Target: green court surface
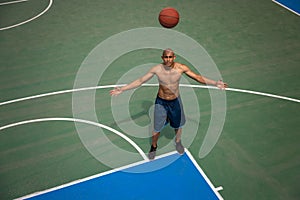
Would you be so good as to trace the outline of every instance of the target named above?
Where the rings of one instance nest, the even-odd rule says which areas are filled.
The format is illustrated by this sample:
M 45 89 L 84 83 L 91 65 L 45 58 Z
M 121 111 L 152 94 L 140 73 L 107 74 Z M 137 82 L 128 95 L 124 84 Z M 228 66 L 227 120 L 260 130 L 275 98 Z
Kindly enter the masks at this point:
M 183 135 L 196 134 L 188 149 L 214 185 L 224 187 L 220 193 L 224 199 L 236 200 L 271 199 L 300 199 L 300 167 L 300 100 L 300 17 L 268 0 L 237 1 L 193 0 L 180 1 L 136 0 L 118 1 L 89 0 L 83 1 L 31 0 L 6 4 L 9 0 L 0 0 L 0 180 L 0 199 L 12 199 L 51 188 L 110 170 L 111 167 L 97 160 L 85 147 L 72 120 L 73 116 L 72 103 L 72 91 L 78 70 L 91 51 L 99 44 L 115 34 L 138 28 L 153 27 L 161 28 L 157 19 L 159 11 L 163 8 L 169 6 L 176 8 L 180 14 L 180 22 L 173 30 L 184 34 L 201 45 L 214 61 L 224 81 L 228 83 L 231 90 L 226 91 L 226 117 L 220 138 L 210 153 L 201 159 L 198 155 L 210 123 L 212 112 L 210 94 L 206 88 L 189 89 L 182 87 L 182 91 L 194 92 L 198 100 L 183 105 L 187 108 L 200 107 L 200 118 L 199 129 L 191 132 L 188 126 L 183 128 Z M 95 111 L 100 123 L 121 132 L 121 122 L 114 119 L 108 85 L 116 85 L 123 75 L 135 67 L 150 63 L 161 63 L 161 49 L 143 48 L 129 52 L 116 58 L 104 72 L 97 85 L 106 87 L 95 90 Z M 150 123 L 149 111 L 155 99 L 157 86 L 137 88 L 130 98 L 129 107 L 131 118 L 137 125 L 144 126 Z M 137 151 L 130 144 L 106 128 L 104 132 L 111 142 L 118 147 L 130 152 Z M 147 154 L 150 146 L 150 138 L 140 138 L 124 133 Z M 168 126 L 162 133 L 159 142 L 160 147 L 167 145 L 173 138 L 173 131 Z M 176 60 L 186 64 L 195 70 L 198 66 L 191 66 L 190 61 L 179 55 Z M 102 154 L 111 155 L 111 160 L 120 160 L 104 146 Z M 50 95 L 12 102 L 21 98 L 51 93 Z M 35 122 L 29 123 L 30 120 L 48 118 L 61 120 Z M 89 89 L 75 92 L 83 98 L 89 94 Z M 118 101 L 114 106 L 122 108 L 127 103 Z M 123 43 L 115 43 L 112 48 L 122 47 Z M 265 96 L 254 92 L 277 95 L 278 96 Z M 89 115 L 91 111 L 83 108 L 84 114 Z M 88 131 L 91 125 L 86 124 L 84 128 Z M 252 91 L 247 93 L 233 89 Z M 102 63 L 98 63 L 99 68 L 104 67 Z M 193 124 L 195 119 L 187 118 Z M 189 82 L 193 85 L 199 85 L 193 81 Z M 138 78 L 138 74 L 131 79 Z M 13 124 L 17 126 L 5 127 Z M 155 79 L 150 83 L 156 83 Z

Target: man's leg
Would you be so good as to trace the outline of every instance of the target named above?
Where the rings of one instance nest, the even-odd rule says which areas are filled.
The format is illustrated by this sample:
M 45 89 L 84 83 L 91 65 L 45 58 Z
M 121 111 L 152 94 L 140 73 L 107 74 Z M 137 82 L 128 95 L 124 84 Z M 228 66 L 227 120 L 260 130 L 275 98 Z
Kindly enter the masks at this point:
M 179 129 L 175 129 L 176 138 L 175 139 L 176 149 L 179 154 L 183 154 L 184 152 L 184 148 L 181 142 L 182 128 L 177 128 Z
M 157 144 L 160 133 L 161 132 L 153 132 L 152 135 L 152 143 L 148 156 L 150 160 L 154 159 L 156 155 Z
M 177 128 L 179 129 L 173 129 L 175 130 L 176 140 L 175 138 L 176 143 L 181 141 L 182 129 L 183 128 Z
M 153 132 L 152 135 L 152 145 L 153 147 L 157 147 L 158 137 L 159 139 L 160 133 L 161 132 Z

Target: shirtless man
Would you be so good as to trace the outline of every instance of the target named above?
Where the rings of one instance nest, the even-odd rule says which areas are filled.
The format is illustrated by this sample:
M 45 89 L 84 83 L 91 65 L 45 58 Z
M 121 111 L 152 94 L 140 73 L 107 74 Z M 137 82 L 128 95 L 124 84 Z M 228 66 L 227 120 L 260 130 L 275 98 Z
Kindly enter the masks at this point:
M 167 49 L 163 51 L 162 57 L 163 63 L 155 66 L 150 69 L 145 75 L 130 83 L 122 87 L 116 88 L 110 91 L 111 96 L 116 96 L 120 94 L 124 91 L 136 88 L 140 86 L 149 80 L 155 75 L 158 77 L 159 87 L 157 97 L 155 102 L 154 117 L 154 129 L 152 133 L 152 144 L 148 156 L 151 160 L 155 158 L 158 139 L 161 131 L 168 122 L 173 129 L 174 127 L 176 138 L 175 136 L 176 149 L 180 155 L 184 153 L 184 148 L 181 142 L 182 127 L 185 123 L 185 117 L 180 96 L 179 89 L 179 85 L 180 79 L 183 73 L 200 83 L 210 85 L 216 86 L 221 89 L 225 89 L 228 85 L 221 80 L 217 81 L 212 80 L 191 71 L 189 67 L 183 64 L 175 62 L 174 61 L 176 57 L 172 49 Z

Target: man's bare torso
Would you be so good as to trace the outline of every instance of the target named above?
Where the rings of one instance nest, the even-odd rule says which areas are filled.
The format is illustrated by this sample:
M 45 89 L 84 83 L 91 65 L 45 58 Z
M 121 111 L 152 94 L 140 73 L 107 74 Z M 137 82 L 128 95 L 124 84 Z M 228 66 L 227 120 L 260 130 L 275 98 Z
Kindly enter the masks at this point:
M 181 69 L 181 64 L 177 63 L 173 63 L 172 67 L 165 66 L 162 64 L 155 66 L 155 73 L 158 78 L 159 84 L 158 96 L 163 99 L 168 100 L 172 100 L 178 97 L 179 95 L 179 84 L 181 76 L 183 72 L 182 67 Z

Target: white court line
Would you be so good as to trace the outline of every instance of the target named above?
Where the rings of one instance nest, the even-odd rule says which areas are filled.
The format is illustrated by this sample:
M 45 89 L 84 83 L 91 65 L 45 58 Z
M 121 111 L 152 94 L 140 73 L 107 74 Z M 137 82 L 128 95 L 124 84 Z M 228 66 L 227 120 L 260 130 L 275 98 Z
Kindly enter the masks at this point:
M 20 26 L 34 20 L 42 15 L 48 11 L 52 5 L 53 1 L 54 0 L 49 0 L 49 4 L 48 4 L 47 8 L 37 15 L 27 20 L 20 23 L 16 24 L 6 27 L 0 28 L 0 31 L 10 29 L 15 27 Z
M 69 118 L 41 118 L 39 119 L 35 119 L 23 121 L 15 123 L 14 123 L 0 127 L 0 131 L 6 129 L 21 125 L 32 123 L 40 122 L 53 121 L 65 121 L 78 122 L 96 126 L 110 131 L 116 134 L 121 137 L 133 146 L 139 153 L 143 158 L 143 159 L 147 161 L 149 160 L 147 156 L 145 154 L 140 147 L 124 134 L 108 126 L 98 123 L 86 120 L 81 119 Z
M 19 102 L 38 98 L 49 96 L 74 92 L 78 92 L 82 91 L 99 89 L 110 88 L 119 87 L 125 85 L 123 84 L 119 85 L 109 85 L 90 87 L 82 88 L 65 90 L 47 93 L 36 95 L 21 98 L 2 102 L 1 101 L 0 106 Z M 300 103 L 300 99 L 291 98 L 283 96 L 272 94 L 254 91 L 232 88 L 226 88 L 226 91 L 231 91 L 245 93 L 253 94 L 263 96 L 291 101 L 295 102 Z M 180 84 L 181 87 L 199 88 L 214 89 L 218 89 L 217 87 L 201 85 L 194 85 Z M 158 86 L 158 84 L 144 84 L 141 86 Z
M 4 102 L 0 103 L 0 106 L 13 103 L 29 100 L 43 97 L 56 95 L 61 94 L 76 92 L 90 90 L 98 89 L 111 88 L 119 86 L 123 86 L 121 85 L 107 85 L 105 86 L 87 87 L 86 88 L 72 89 L 59 91 L 47 93 L 31 96 L 26 97 L 17 99 L 11 100 Z
M 248 90 L 232 88 L 226 88 L 226 91 L 231 91 L 245 93 L 253 94 L 257 95 L 270 97 L 280 99 L 296 102 L 300 103 L 300 101 L 299 99 L 291 98 L 283 96 L 272 94 L 260 92 Z M 180 86 L 196 88 L 203 88 L 218 89 L 217 87 L 211 86 L 192 85 L 190 85 L 180 84 Z
M 19 0 L 17 1 L 12 1 L 8 2 L 0 3 L 0 6 L 5 5 L 13 4 L 18 3 L 20 3 L 28 1 L 29 0 Z
M 94 179 L 120 171 L 146 163 L 147 161 L 143 160 L 145 161 L 141 161 L 124 166 L 119 168 L 113 169 L 108 171 L 93 175 L 92 176 L 77 180 L 58 186 L 42 191 L 37 192 L 15 199 L 16 200 L 20 200 L 27 199 L 38 196 L 44 194 L 61 189 L 78 184 L 84 182 Z M 217 188 L 215 188 L 204 172 L 199 165 L 195 160 L 187 148 L 185 151 L 187 155 L 202 176 L 209 185 L 216 195 L 220 200 L 223 200 L 223 197 L 217 192 L 223 189 L 221 186 Z M 156 160 L 167 157 L 171 155 L 177 154 L 177 151 L 173 151 L 162 155 L 160 155 L 155 158 Z
M 214 187 L 212 183 L 201 168 L 193 157 L 190 152 L 186 149 L 186 153 L 189 157 L 193 163 L 195 167 L 196 167 L 199 172 L 203 177 L 208 184 L 214 191 L 214 192 L 220 200 L 223 200 L 223 198 L 219 193 L 218 191 L 221 190 L 219 189 L 223 187 L 221 186 L 217 188 Z
M 275 0 L 272 0 L 273 2 L 286 9 L 290 11 L 291 12 L 292 12 L 297 15 L 300 16 L 300 13 L 299 13 L 296 11 L 290 8 L 279 2 Z
M 261 92 L 258 92 L 249 90 L 237 89 L 233 88 L 229 88 L 225 90 L 238 92 L 245 93 L 253 94 L 257 95 L 269 97 L 280 99 L 291 101 L 295 102 L 300 103 L 300 100 L 299 99 L 291 98 L 283 96 L 272 94 L 265 93 Z
M 97 174 L 84 178 L 67 183 L 62 185 L 58 186 L 42 191 L 36 192 L 32 194 L 27 195 L 16 199 L 14 200 L 21 200 L 31 198 L 37 196 L 54 191 L 64 188 L 74 185 L 84 182 L 94 179 L 120 171 L 133 167 L 149 162 L 149 160 L 144 160 L 142 161 L 141 161 L 124 166 L 107 171 Z M 173 151 L 162 155 L 156 156 L 155 160 L 156 159 L 157 160 L 161 158 L 167 157 L 174 154 L 177 154 L 177 151 Z

